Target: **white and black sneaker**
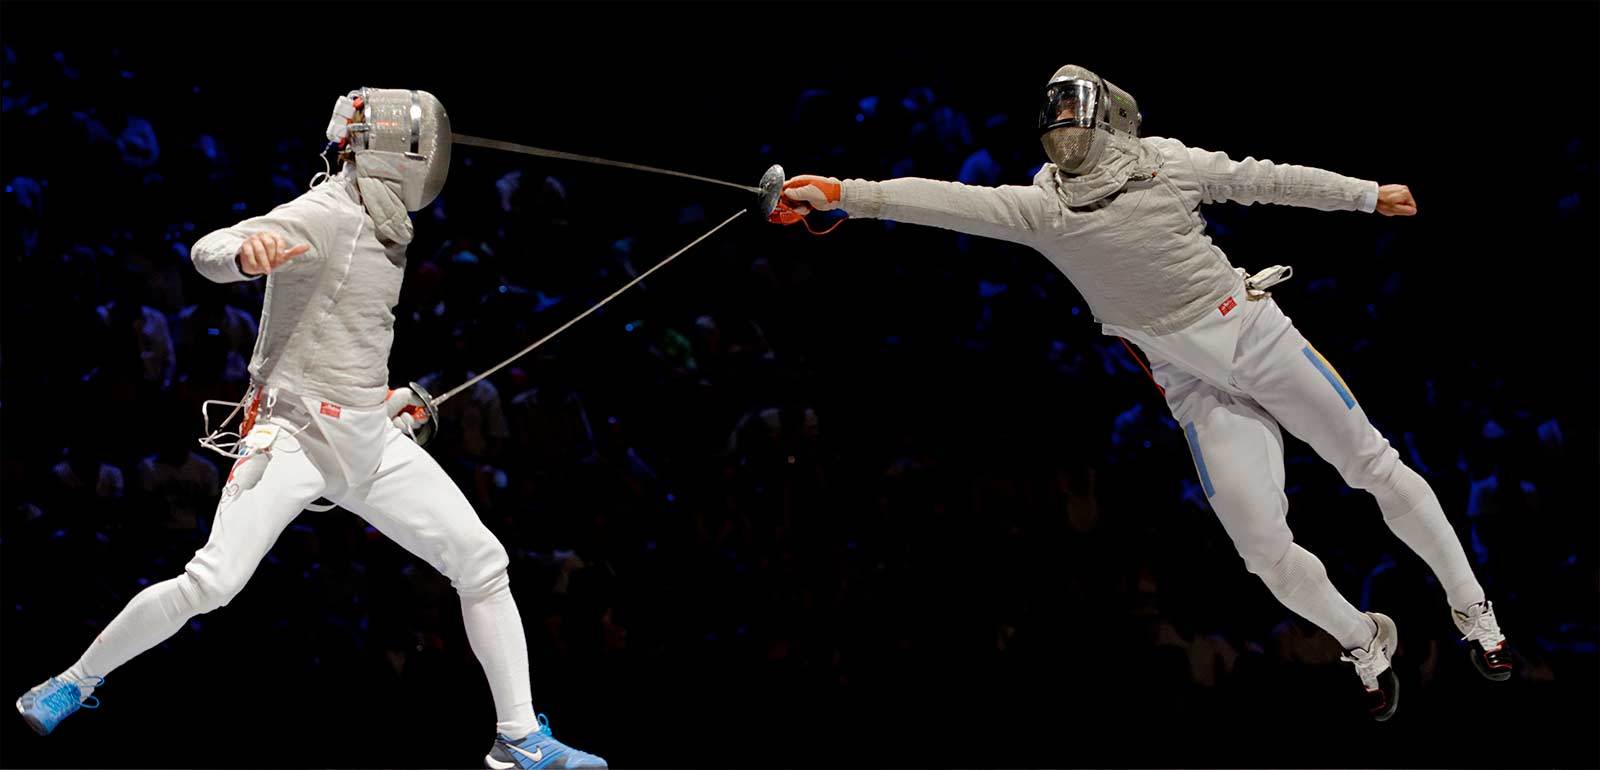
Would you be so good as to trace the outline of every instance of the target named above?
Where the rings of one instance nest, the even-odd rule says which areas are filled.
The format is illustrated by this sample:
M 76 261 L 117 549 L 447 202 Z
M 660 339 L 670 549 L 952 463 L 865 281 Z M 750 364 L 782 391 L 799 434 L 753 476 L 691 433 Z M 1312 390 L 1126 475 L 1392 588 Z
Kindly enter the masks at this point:
M 1396 624 L 1387 616 L 1380 613 L 1366 613 L 1373 621 L 1376 627 L 1374 639 L 1366 648 L 1347 651 L 1342 660 L 1353 664 L 1370 699 L 1369 712 L 1376 721 L 1385 721 L 1392 717 L 1398 706 L 1398 680 L 1391 662 L 1397 646 L 1398 637 Z
M 1513 672 L 1513 663 L 1506 645 L 1506 640 L 1499 627 L 1490 601 L 1484 601 L 1469 606 L 1466 611 L 1452 610 L 1452 618 L 1471 648 L 1469 652 L 1472 662 L 1481 675 L 1493 681 L 1503 681 L 1509 679 Z

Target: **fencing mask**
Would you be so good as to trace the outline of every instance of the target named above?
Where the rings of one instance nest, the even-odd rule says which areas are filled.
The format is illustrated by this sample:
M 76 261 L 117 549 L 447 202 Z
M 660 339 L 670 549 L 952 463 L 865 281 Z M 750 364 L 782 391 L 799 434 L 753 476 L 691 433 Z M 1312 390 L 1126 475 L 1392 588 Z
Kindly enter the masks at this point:
M 361 88 L 339 98 L 327 129 L 327 139 L 352 152 L 357 184 L 364 204 L 374 220 L 380 239 L 401 244 L 411 241 L 412 231 L 408 212 L 420 211 L 435 199 L 444 185 L 449 170 L 452 136 L 448 115 L 439 100 L 427 91 Z
M 1064 173 L 1078 175 L 1091 171 L 1100 159 L 1110 135 L 1137 139 L 1141 117 L 1134 99 L 1126 92 L 1088 70 L 1072 64 L 1059 68 L 1046 85 L 1038 122 L 1042 143 L 1048 157 Z

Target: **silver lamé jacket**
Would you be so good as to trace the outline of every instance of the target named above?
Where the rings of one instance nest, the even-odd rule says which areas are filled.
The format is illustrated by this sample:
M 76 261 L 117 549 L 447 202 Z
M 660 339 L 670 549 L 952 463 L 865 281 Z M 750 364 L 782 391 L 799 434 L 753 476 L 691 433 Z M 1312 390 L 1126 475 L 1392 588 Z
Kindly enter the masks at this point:
M 1150 137 L 1140 139 L 1113 138 L 1093 172 L 1075 177 L 1059 174 L 1054 164 L 1045 164 L 1029 186 L 980 187 L 918 178 L 902 178 L 879 182 L 851 179 L 842 182 L 841 207 L 848 215 L 932 226 L 1024 244 L 1044 254 L 1081 292 L 1097 321 L 1158 336 L 1182 330 L 1217 308 L 1244 280 L 1206 233 L 1200 205 L 1223 201 L 1288 204 L 1327 211 L 1344 210 L 1374 211 L 1379 185 L 1313 168 L 1254 160 L 1233 161 L 1222 153 L 1190 148 L 1173 139 Z
M 310 251 L 290 261 L 268 275 L 258 337 L 249 369 L 254 382 L 342 405 L 364 407 L 382 404 L 387 393 L 388 363 L 393 337 L 394 315 L 404 272 L 405 244 L 384 244 L 375 236 L 373 220 L 359 201 L 353 169 L 345 171 L 270 212 L 208 234 L 191 247 L 191 257 L 198 271 L 218 283 L 253 279 L 239 271 L 235 258 L 242 241 L 253 232 L 270 231 L 285 237 L 290 246 L 310 244 Z

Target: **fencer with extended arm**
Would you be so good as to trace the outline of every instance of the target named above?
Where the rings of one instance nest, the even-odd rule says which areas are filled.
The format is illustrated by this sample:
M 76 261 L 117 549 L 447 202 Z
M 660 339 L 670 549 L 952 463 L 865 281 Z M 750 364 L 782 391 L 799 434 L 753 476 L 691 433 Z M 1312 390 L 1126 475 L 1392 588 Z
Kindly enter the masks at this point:
M 1150 138 L 1139 141 L 1114 140 L 1109 163 L 1086 177 L 1064 178 L 1048 163 L 1029 185 L 985 187 L 915 177 L 877 181 L 798 175 L 784 184 L 785 204 L 798 211 L 841 209 L 852 218 L 875 218 L 936 227 L 1023 244 L 1039 250 L 1070 278 L 1099 321 L 1164 334 L 1192 324 L 1241 279 L 1228 260 L 1205 233 L 1199 206 L 1223 201 L 1293 205 L 1328 211 L 1380 211 L 1391 216 L 1416 213 L 1409 191 L 1402 185 L 1384 186 L 1313 168 L 1249 159 L 1235 162 L 1222 153 L 1189 148 L 1172 139 Z M 1138 216 L 1114 220 L 1102 212 L 1117 199 Z
M 1399 680 L 1391 664 L 1398 626 L 1382 613 L 1363 613 L 1337 592 L 1319 559 L 1295 542 L 1287 522 L 1282 429 L 1304 440 L 1354 488 L 1372 493 L 1390 530 L 1429 565 L 1445 594 L 1455 623 L 1472 645 L 1472 661 L 1481 674 L 1496 681 L 1510 677 L 1512 665 L 1492 610 L 1435 493 L 1373 426 L 1347 384 L 1278 307 L 1266 289 L 1290 276 L 1290 269 L 1277 265 L 1252 275 L 1234 266 L 1207 233 L 1201 206 L 1219 203 L 1292 205 L 1326 211 L 1376 212 L 1385 216 L 1413 216 L 1419 209 L 1408 187 L 1352 178 L 1328 171 L 1188 147 L 1175 139 L 1139 136 L 1141 115 L 1131 95 L 1082 67 L 1067 65 L 1046 84 L 1036 128 L 1048 159 L 1029 185 L 983 187 L 916 177 L 877 181 L 801 175 L 785 182 L 778 224 L 791 224 L 813 211 L 842 211 L 852 218 L 874 218 L 935 227 L 1027 245 L 1047 257 L 1080 292 L 1103 331 L 1145 351 L 1149 373 L 1190 446 L 1200 487 L 1246 564 L 1283 605 L 1335 636 L 1372 698 L 1371 715 L 1381 721 L 1394 715 Z

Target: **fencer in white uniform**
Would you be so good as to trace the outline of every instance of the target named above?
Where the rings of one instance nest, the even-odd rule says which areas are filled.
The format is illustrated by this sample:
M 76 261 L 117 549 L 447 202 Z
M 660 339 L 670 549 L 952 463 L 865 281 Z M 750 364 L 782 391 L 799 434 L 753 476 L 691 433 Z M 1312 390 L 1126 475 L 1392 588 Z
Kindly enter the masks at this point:
M 1284 605 L 1336 637 L 1371 695 L 1371 712 L 1379 720 L 1390 718 L 1399 700 L 1391 660 L 1397 633 L 1393 620 L 1379 613 L 1362 613 L 1337 592 L 1319 559 L 1295 543 L 1288 523 L 1281 427 L 1305 441 L 1353 487 L 1373 494 L 1389 527 L 1437 576 L 1478 670 L 1492 680 L 1509 678 L 1511 662 L 1493 612 L 1433 491 L 1372 425 L 1348 384 L 1294 326 L 1265 290 L 1289 273 L 1277 268 L 1250 276 L 1235 267 L 1206 234 L 1200 206 L 1220 202 L 1285 204 L 1323 210 L 1415 214 L 1409 189 L 1350 178 L 1317 169 L 1250 159 L 1239 161 L 1166 138 L 1140 138 L 1138 106 L 1129 94 L 1084 68 L 1070 65 L 1057 70 L 1044 89 L 1038 127 L 1049 159 L 1028 186 L 981 187 L 917 178 L 872 181 L 800 175 L 785 183 L 784 208 L 773 220 L 788 223 L 812 210 L 839 209 L 851 216 L 927 225 L 1024 244 L 1044 254 L 1079 290 L 1106 334 L 1129 339 L 1147 354 L 1154 378 L 1188 441 L 1204 493 L 1248 567 Z
M 241 441 L 206 543 L 178 577 L 149 586 L 134 597 L 69 669 L 26 693 L 16 706 L 41 735 L 85 704 L 98 705 L 89 694 L 120 666 L 174 634 L 189 618 L 224 606 L 239 593 L 279 535 L 311 503 L 323 497 L 354 513 L 447 577 L 459 594 L 467 637 L 487 676 L 498 719 L 488 767 L 604 767 L 604 761 L 553 740 L 547 722 L 533 711 L 528 654 L 523 626 L 509 586 L 508 555 L 455 484 L 411 436 L 429 416 L 410 389 L 389 390 L 387 365 L 412 224 L 408 213 L 422 209 L 440 192 L 448 171 L 451 135 L 448 117 L 439 101 L 426 91 L 363 88 L 338 99 L 327 136 L 340 144 L 341 170 L 284 206 L 202 237 L 190 250 L 197 270 L 216 283 L 267 278 L 258 340 L 250 367 L 253 385 L 242 403 Z

